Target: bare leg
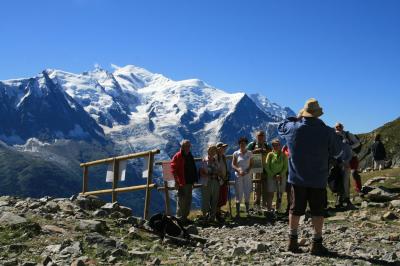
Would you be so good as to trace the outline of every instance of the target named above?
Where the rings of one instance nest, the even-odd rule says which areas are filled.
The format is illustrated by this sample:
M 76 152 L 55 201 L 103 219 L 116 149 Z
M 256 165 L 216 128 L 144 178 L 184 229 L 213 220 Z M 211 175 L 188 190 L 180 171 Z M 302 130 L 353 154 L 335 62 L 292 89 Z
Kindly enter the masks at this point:
M 314 235 L 322 237 L 322 233 L 324 218 L 323 216 L 313 216 L 312 218 L 312 222 L 314 230 Z
M 291 214 L 289 214 L 289 228 L 290 232 L 292 232 L 297 231 L 299 224 L 300 216 L 295 215 Z M 322 232 L 322 227 L 321 230 Z

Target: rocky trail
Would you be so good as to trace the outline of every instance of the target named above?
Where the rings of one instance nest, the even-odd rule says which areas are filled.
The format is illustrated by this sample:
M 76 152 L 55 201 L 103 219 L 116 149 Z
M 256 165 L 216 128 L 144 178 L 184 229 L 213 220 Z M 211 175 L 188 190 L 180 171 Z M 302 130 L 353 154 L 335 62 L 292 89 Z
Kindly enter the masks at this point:
M 400 180 L 388 177 L 381 177 L 368 181 L 364 186 L 365 195 L 354 199 L 356 209 L 344 211 L 329 210 L 324 229 L 324 242 L 331 252 L 329 256 L 323 257 L 311 256 L 308 251 L 312 234 L 310 217 L 306 215 L 301 221 L 299 240 L 303 253 L 297 254 L 286 252 L 287 236 L 287 219 L 281 218 L 274 221 L 259 217 L 244 218 L 208 227 L 203 227 L 196 223 L 187 227 L 190 233 L 206 240 L 205 243 L 198 242 L 193 245 L 182 246 L 169 239 L 162 240 L 156 235 L 142 229 L 146 227 L 146 220 L 132 216 L 132 210 L 117 203 L 106 203 L 95 197 L 74 196 L 68 199 L 47 197 L 39 199 L 10 197 L 6 196 L 0 197 L 0 265 L 160 265 L 325 265 L 400 265 L 400 190 L 392 185 Z M 387 180 L 392 181 L 390 189 L 384 186 Z

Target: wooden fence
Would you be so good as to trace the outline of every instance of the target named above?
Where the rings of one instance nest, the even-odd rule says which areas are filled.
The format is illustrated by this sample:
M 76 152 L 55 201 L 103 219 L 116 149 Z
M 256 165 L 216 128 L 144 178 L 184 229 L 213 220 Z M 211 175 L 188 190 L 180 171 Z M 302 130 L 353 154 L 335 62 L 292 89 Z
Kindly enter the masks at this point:
M 144 213 L 143 217 L 147 220 L 149 212 L 151 190 L 156 188 L 159 191 L 164 191 L 165 195 L 165 210 L 166 214 L 170 214 L 170 202 L 169 191 L 177 188 L 168 186 L 168 181 L 164 181 L 164 186 L 157 188 L 153 181 L 153 173 L 154 165 L 161 165 L 166 162 L 171 162 L 169 161 L 154 161 L 154 156 L 160 153 L 159 149 L 136 153 L 115 157 L 93 161 L 79 164 L 83 169 L 83 183 L 81 195 L 97 195 L 112 194 L 112 202 L 116 202 L 118 193 L 131 192 L 142 190 L 146 190 L 145 198 Z M 140 185 L 118 188 L 119 170 L 120 162 L 132 159 L 143 158 L 147 156 L 148 162 L 147 170 L 148 169 L 147 181 L 145 185 Z M 88 191 L 89 171 L 89 167 L 104 164 L 109 164 L 113 163 L 113 174 L 112 187 L 111 189 L 107 189 L 92 191 Z M 194 188 L 201 188 L 202 184 L 194 184 Z M 232 160 L 232 155 L 226 156 L 227 160 Z M 194 158 L 197 163 L 202 160 L 202 158 Z M 229 186 L 234 185 L 234 181 L 229 181 Z M 253 184 L 260 181 L 257 179 L 253 179 Z
M 155 155 L 160 153 L 160 150 L 156 149 L 158 150 L 153 150 L 130 154 L 116 157 L 103 159 L 84 163 L 80 164 L 81 167 L 83 167 L 83 184 L 82 191 L 81 195 L 95 195 L 112 194 L 112 202 L 116 202 L 118 193 L 129 192 L 144 190 L 146 191 L 145 200 L 144 213 L 143 217 L 147 220 L 149 212 L 151 190 L 155 188 L 155 185 L 152 180 L 153 175 L 154 157 Z M 143 158 L 147 156 L 148 162 L 148 167 L 147 165 L 148 172 L 146 185 L 139 185 L 135 186 L 125 187 L 118 188 L 119 170 L 120 162 L 132 159 Z M 111 162 L 113 165 L 113 172 L 112 189 L 107 189 L 92 191 L 88 191 L 89 167 L 104 164 L 110 164 Z

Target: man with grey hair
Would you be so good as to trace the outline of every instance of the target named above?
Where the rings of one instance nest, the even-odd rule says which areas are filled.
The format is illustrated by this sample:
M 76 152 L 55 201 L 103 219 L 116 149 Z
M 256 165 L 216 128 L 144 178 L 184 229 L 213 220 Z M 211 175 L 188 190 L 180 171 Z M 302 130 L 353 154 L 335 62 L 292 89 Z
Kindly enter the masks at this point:
M 178 191 L 177 196 L 178 197 L 177 204 L 177 218 L 181 219 L 184 224 L 189 222 L 187 218 L 190 212 L 192 200 L 192 194 L 193 184 L 198 181 L 198 177 L 197 170 L 194 159 L 191 153 L 191 144 L 189 140 L 183 140 L 181 143 L 181 147 L 179 151 L 174 155 L 171 161 L 171 170 L 175 180 L 175 185 Z
M 267 205 L 268 202 L 272 202 L 272 197 L 273 199 L 274 192 L 268 192 L 267 183 L 267 175 L 265 171 L 263 173 L 257 174 L 253 174 L 253 179 L 255 179 L 259 182 L 255 184 L 255 201 L 254 203 L 256 208 L 260 208 L 261 197 L 263 206 L 263 207 L 267 207 L 270 212 L 273 209 L 270 203 L 268 207 Z M 255 137 L 256 137 L 254 141 L 248 144 L 247 149 L 254 154 L 262 154 L 263 169 L 265 168 L 265 164 L 267 155 L 271 150 L 270 146 L 265 142 L 265 133 L 262 129 L 255 132 Z

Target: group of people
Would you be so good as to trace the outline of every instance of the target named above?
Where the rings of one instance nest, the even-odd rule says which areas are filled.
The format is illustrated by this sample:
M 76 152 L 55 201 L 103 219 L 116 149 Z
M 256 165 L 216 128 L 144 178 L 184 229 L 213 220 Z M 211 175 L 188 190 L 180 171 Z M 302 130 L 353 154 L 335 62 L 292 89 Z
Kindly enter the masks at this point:
M 233 153 L 231 166 L 235 176 L 236 216 L 240 216 L 240 204 L 244 198 L 246 211 L 249 215 L 250 194 L 253 189 L 253 180 L 255 184 L 254 192 L 255 196 L 254 208 L 263 208 L 274 212 L 273 205 L 274 192 L 278 194 L 275 208 L 280 209 L 282 192 L 287 192 L 289 220 L 289 232 L 288 251 L 299 252 L 298 237 L 298 229 L 300 216 L 304 215 L 308 204 L 312 218 L 314 232 L 311 250 L 311 254 L 324 254 L 328 252 L 322 243 L 322 231 L 327 198 L 327 193 L 326 189 L 332 161 L 339 165 L 343 175 L 343 188 L 339 193 L 337 206 L 347 205 L 351 207 L 350 196 L 350 175 L 354 178 L 356 191 L 361 191 L 361 179 L 358 172 L 358 153 L 361 146 L 360 139 L 344 129 L 343 124 L 337 123 L 334 128 L 327 126 L 319 117 L 324 113 L 317 100 L 311 98 L 306 102 L 304 107 L 297 116 L 285 119 L 278 127 L 278 135 L 285 140 L 286 145 L 282 147 L 279 139 L 273 140 L 270 147 L 265 140 L 265 132 L 257 131 L 255 135 L 255 140 L 249 143 L 245 137 L 241 137 L 238 141 L 239 149 Z M 171 166 L 178 192 L 177 209 L 177 215 L 183 222 L 187 222 L 192 200 L 192 193 L 193 185 L 197 182 L 202 183 L 202 208 L 203 218 L 209 221 L 214 221 L 220 217 L 221 209 L 227 202 L 229 179 L 230 174 L 225 152 L 228 145 L 220 142 L 215 145 L 210 145 L 199 169 L 197 169 L 191 150 L 191 142 L 185 139 L 181 144 L 181 149 L 172 157 Z M 261 154 L 263 171 L 259 173 L 252 172 L 254 154 Z M 371 148 L 383 153 L 382 146 L 378 143 Z M 377 167 L 381 167 L 381 160 L 376 160 Z M 379 142 L 381 136 L 377 136 Z
M 264 131 L 257 131 L 255 140 L 249 143 L 245 137 L 240 138 L 238 142 L 239 149 L 233 153 L 231 166 L 235 175 L 236 218 L 240 216 L 240 206 L 243 198 L 247 215 L 250 215 L 250 196 L 253 189 L 253 181 L 255 181 L 255 200 L 254 207 L 259 208 L 263 207 L 272 212 L 273 211 L 272 203 L 275 192 L 284 192 L 286 188 L 288 165 L 288 160 L 287 153 L 281 151 L 280 141 L 276 139 L 272 141 L 272 149 L 265 141 L 265 135 Z M 177 216 L 185 223 L 190 212 L 193 185 L 198 182 L 202 185 L 201 189 L 202 197 L 202 218 L 209 222 L 213 222 L 222 219 L 221 212 L 221 207 L 226 205 L 228 198 L 229 180 L 230 174 L 227 159 L 225 153 L 228 145 L 221 142 L 214 145 L 208 145 L 207 154 L 203 159 L 198 170 L 191 152 L 191 144 L 189 140 L 184 140 L 181 144 L 181 148 L 173 157 L 171 163 L 171 167 L 175 180 L 176 187 L 178 191 L 177 210 Z M 252 174 L 252 158 L 253 154 L 261 154 L 262 162 L 262 173 Z M 281 204 L 280 197 L 278 194 L 276 206 L 278 210 Z

